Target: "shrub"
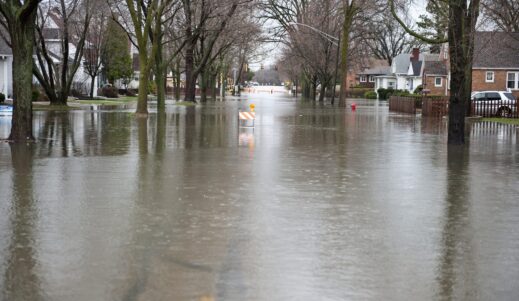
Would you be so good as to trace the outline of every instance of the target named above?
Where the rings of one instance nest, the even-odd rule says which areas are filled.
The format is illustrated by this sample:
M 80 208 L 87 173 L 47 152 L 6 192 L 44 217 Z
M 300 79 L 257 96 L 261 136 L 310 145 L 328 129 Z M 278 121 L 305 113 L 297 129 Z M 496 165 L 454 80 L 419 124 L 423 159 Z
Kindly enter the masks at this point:
M 387 100 L 392 94 L 393 96 L 394 90 L 393 88 L 384 89 L 386 88 L 380 88 L 377 90 L 379 97 L 379 99 L 383 100 Z
M 420 86 L 417 86 L 413 93 L 416 94 L 421 94 L 423 90 L 423 86 L 422 85 L 418 85 Z
M 6 97 L 3 93 L 0 93 L 0 103 L 3 103 L 5 101 Z
M 77 98 L 81 97 L 81 94 L 79 90 L 75 89 L 71 89 L 70 91 L 70 95 L 74 97 L 78 97 Z
M 135 97 L 137 95 L 135 90 L 131 89 L 128 89 L 126 92 L 126 96 L 133 97 Z
M 371 91 L 373 91 L 373 88 L 350 88 L 352 89 L 348 89 L 348 97 L 355 98 L 360 98 L 365 97 L 365 93 Z
M 367 99 L 377 99 L 377 93 L 374 91 L 369 91 L 365 93 L 364 96 Z
M 117 88 L 111 86 L 107 86 L 102 88 L 102 95 L 108 98 L 117 98 L 119 97 L 118 90 Z

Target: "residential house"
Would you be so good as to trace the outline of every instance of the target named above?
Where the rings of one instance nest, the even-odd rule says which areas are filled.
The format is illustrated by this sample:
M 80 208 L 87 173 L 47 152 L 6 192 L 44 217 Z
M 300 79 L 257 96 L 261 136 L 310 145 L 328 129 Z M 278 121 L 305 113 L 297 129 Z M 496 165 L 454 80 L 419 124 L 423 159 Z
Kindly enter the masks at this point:
M 442 53 L 437 56 L 424 61 L 423 66 L 421 73 L 422 79 L 422 86 L 424 94 L 429 95 L 442 96 L 449 95 L 449 76 L 448 65 L 446 59 L 441 59 L 444 57 Z
M 12 67 L 13 61 L 12 50 L 7 44 L 4 39 L 0 38 L 0 92 L 6 96 L 6 98 L 12 98 L 12 89 L 13 85 L 12 78 Z
M 391 66 L 387 66 L 387 62 L 386 65 L 378 66 L 373 67 L 365 70 L 357 74 L 358 84 L 360 87 L 367 88 L 374 88 L 375 86 L 375 78 L 378 76 L 382 76 L 390 73 Z
M 389 88 L 401 90 L 405 90 L 412 92 L 420 85 L 422 84 L 422 78 L 421 74 L 423 62 L 426 56 L 425 54 L 421 54 L 419 48 L 414 48 L 411 54 L 401 54 L 396 56 L 393 61 L 388 73 L 379 75 L 374 77 L 375 83 L 375 91 L 381 88 L 387 89 Z
M 501 91 L 510 91 L 519 99 L 519 32 L 512 33 L 498 32 L 478 32 L 475 39 L 473 68 L 472 87 L 472 91 L 484 91 L 488 90 Z
M 49 18 L 46 17 L 43 31 L 43 35 L 45 39 L 47 48 L 54 63 L 58 64 L 62 61 L 61 57 L 61 51 L 60 24 L 58 12 L 51 10 L 49 12 Z M 13 59 L 12 50 L 3 38 L 0 38 L 0 92 L 4 94 L 8 98 L 12 98 L 13 88 L 12 69 Z M 84 95 L 88 94 L 91 80 L 89 76 L 85 73 L 83 64 L 81 64 L 78 69 L 75 75 L 72 88 L 77 90 Z M 69 44 L 70 56 L 71 60 L 75 56 L 76 47 L 73 43 Z M 35 78 L 33 80 L 37 85 L 37 79 Z M 96 89 L 94 89 L 94 93 L 96 93 Z

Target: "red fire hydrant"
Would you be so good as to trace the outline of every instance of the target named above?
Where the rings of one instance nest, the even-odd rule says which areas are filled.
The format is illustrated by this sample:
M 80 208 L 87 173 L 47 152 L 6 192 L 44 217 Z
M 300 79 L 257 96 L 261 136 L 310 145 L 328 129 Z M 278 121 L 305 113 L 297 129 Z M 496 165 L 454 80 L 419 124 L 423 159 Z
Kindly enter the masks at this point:
M 355 102 L 351 104 L 351 109 L 352 111 L 356 111 L 356 103 Z

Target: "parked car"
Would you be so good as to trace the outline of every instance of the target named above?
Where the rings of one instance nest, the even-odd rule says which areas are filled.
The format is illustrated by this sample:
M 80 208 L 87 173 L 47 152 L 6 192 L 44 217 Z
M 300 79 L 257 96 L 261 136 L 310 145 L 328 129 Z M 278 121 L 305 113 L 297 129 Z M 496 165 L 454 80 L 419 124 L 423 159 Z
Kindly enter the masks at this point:
M 473 93 L 471 97 L 472 101 L 473 111 L 474 114 L 486 117 L 490 116 L 494 116 L 509 117 L 517 111 L 517 101 L 515 97 L 510 92 L 502 91 L 482 91 Z

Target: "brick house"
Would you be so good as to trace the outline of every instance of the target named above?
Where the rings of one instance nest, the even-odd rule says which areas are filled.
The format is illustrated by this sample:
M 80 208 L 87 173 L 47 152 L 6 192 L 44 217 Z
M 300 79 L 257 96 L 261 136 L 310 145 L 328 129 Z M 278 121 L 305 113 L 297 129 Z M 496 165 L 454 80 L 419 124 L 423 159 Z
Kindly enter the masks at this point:
M 472 84 L 472 91 L 479 91 L 492 90 L 497 91 L 510 91 L 519 99 L 519 33 L 491 32 L 478 32 L 475 39 Z
M 449 73 L 447 67 L 447 61 L 444 59 L 442 59 L 442 53 L 435 59 L 429 60 L 425 60 L 423 65 L 422 72 L 422 87 L 424 92 L 428 95 L 440 96 L 444 96 L 449 95 L 448 87 L 449 81 Z

